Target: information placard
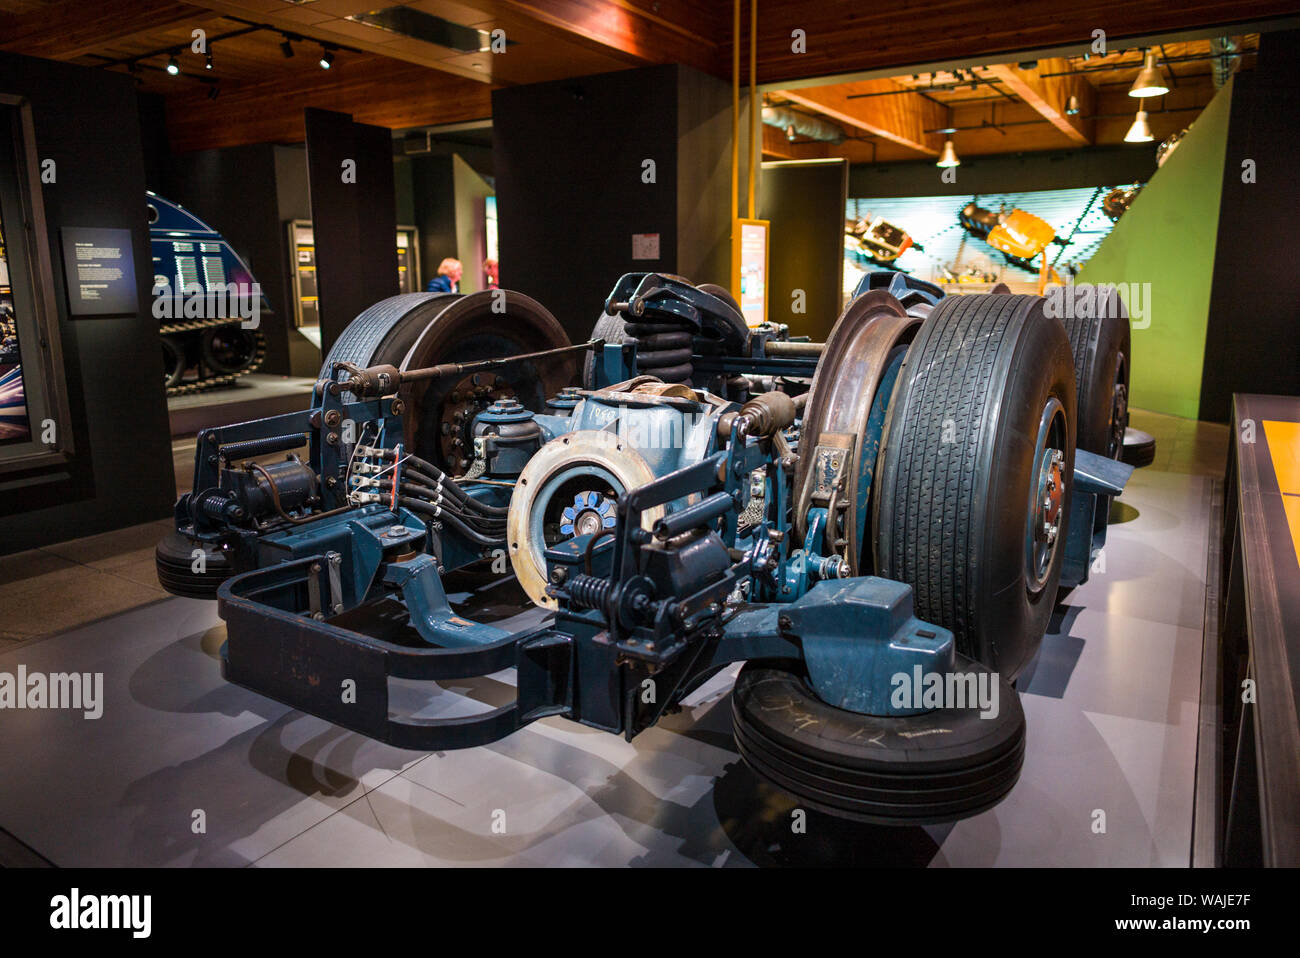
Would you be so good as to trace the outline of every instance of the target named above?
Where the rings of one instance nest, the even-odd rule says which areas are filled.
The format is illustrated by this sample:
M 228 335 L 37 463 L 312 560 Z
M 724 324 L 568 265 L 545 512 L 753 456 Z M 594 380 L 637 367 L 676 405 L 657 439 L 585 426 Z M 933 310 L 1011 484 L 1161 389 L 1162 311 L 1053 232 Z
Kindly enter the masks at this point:
M 74 316 L 126 315 L 137 313 L 139 305 L 134 270 L 131 230 L 115 228 L 69 228 L 62 229 L 65 279 L 68 291 L 70 314 Z
M 732 259 L 733 265 L 733 277 L 732 288 L 748 327 L 752 329 L 766 322 L 768 309 L 768 259 L 770 222 L 766 220 L 738 219 L 733 225 Z

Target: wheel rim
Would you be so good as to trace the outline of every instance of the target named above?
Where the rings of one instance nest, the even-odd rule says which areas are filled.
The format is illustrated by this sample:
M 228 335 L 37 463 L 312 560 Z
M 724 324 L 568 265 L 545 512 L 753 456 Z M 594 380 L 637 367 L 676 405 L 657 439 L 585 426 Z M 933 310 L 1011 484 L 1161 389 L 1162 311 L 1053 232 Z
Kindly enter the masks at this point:
M 1048 398 L 1041 413 L 1033 461 L 1036 466 L 1031 488 L 1025 537 L 1026 576 L 1030 593 L 1039 593 L 1047 582 L 1062 537 L 1060 533 L 1066 496 L 1066 484 L 1064 444 L 1067 433 L 1064 408 L 1055 396 Z
M 1124 438 L 1128 423 L 1128 409 L 1125 356 L 1120 355 L 1115 382 L 1113 389 L 1107 451 L 1109 458 L 1119 459 L 1123 451 Z
M 895 297 L 884 290 L 872 290 L 854 299 L 834 326 L 814 377 L 800 429 L 799 444 L 800 454 L 793 482 L 794 529 L 799 542 L 807 533 L 807 516 L 818 493 L 815 463 L 817 446 L 846 449 L 853 443 L 853 456 L 840 472 L 844 479 L 842 494 L 835 496 L 837 511 L 843 510 L 843 517 L 834 516 L 832 524 L 844 544 L 828 543 L 828 548 L 847 557 L 853 575 L 860 574 L 866 527 L 866 505 L 880 438 L 868 427 L 873 405 L 896 349 L 911 342 L 921 325 L 921 318 L 909 316 Z
M 516 484 L 507 515 L 508 555 L 519 583 L 538 606 L 555 609 L 556 601 L 546 593 L 545 549 L 593 529 L 598 522 L 600 529 L 613 529 L 614 502 L 622 492 L 654 481 L 655 475 L 643 457 L 613 434 L 581 429 L 553 439 L 528 461 Z M 642 514 L 642 527 L 648 529 L 666 512 L 661 505 Z M 596 503 L 587 502 L 594 494 Z
M 401 387 L 407 403 L 406 438 L 424 457 L 455 474 L 469 467 L 472 444 L 468 431 L 475 415 L 497 398 L 515 398 L 527 408 L 542 412 L 546 400 L 572 381 L 578 361 L 572 353 L 503 367 L 499 373 L 477 373 L 450 384 L 418 382 Z M 471 362 L 495 357 L 554 349 L 571 345 L 561 326 L 544 307 L 522 294 L 498 290 L 469 294 L 448 305 L 422 330 L 400 365 L 403 370 L 449 362 Z M 503 302 L 492 294 L 502 293 Z

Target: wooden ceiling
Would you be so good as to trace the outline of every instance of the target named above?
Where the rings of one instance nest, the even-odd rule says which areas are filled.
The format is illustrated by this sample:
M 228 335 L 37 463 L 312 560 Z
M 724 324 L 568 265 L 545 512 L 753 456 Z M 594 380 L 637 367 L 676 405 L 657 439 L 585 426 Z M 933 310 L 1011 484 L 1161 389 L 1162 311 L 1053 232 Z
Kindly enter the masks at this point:
M 0 49 L 132 74 L 141 90 L 166 99 L 169 138 L 176 152 L 257 142 L 301 142 L 303 108 L 309 105 L 351 113 L 360 121 L 401 129 L 489 118 L 492 88 L 661 63 L 681 63 L 730 79 L 732 5 L 725 0 L 101 0 L 0 0 Z M 1162 0 L 1102 0 L 1079 12 L 1054 2 L 1005 4 L 996 0 L 935 0 L 913 10 L 909 4 L 864 5 L 857 0 L 759 0 L 759 83 L 802 81 L 777 99 L 830 115 L 854 135 L 835 155 L 887 159 L 936 155 L 944 138 L 928 131 L 944 126 L 987 127 L 956 134 L 959 152 L 1002 152 L 1110 142 L 1115 128 L 1128 124 L 1107 114 L 1133 108 L 1122 102 L 1125 72 L 1084 73 L 1104 60 L 1062 61 L 1065 70 L 1023 69 L 993 57 L 978 73 L 976 90 L 944 83 L 944 73 L 910 74 L 911 65 L 1083 42 L 1100 23 L 1113 39 L 1300 12 L 1300 0 L 1186 0 L 1175 7 Z M 505 53 L 459 49 L 348 19 L 366 11 L 398 6 L 475 31 L 504 30 L 509 44 Z M 1191 112 L 1208 101 L 1207 62 L 1174 62 L 1179 78 L 1164 107 Z M 1043 121 L 1045 106 L 1065 86 L 1091 97 L 1086 120 Z M 898 77 L 807 87 L 807 78 L 878 70 L 899 67 Z M 826 144 L 789 144 L 777 130 L 765 129 L 765 139 L 783 155 L 824 155 Z M 205 30 L 212 66 L 190 48 L 195 29 Z M 1173 112 L 1152 115 L 1152 127 L 1185 125 Z M 791 52 L 791 32 L 806 31 L 807 52 Z M 326 71 L 317 61 L 327 46 L 335 58 Z M 861 96 L 910 86 L 903 96 Z M 173 54 L 181 67 L 176 77 L 164 70 Z M 1169 58 L 1184 55 L 1184 45 L 1166 46 Z M 295 56 L 286 58 L 281 46 L 288 36 Z M 1064 70 L 1080 72 L 1078 77 L 1043 76 Z
M 829 119 L 847 135 L 839 145 L 796 136 L 793 141 L 773 126 L 764 128 L 764 154 L 772 158 L 846 157 L 854 162 L 889 162 L 938 156 L 945 139 L 951 137 L 959 156 L 1055 150 L 1122 143 L 1140 105 L 1147 110 L 1155 142 L 1187 127 L 1217 90 L 1210 39 L 1162 44 L 1153 48 L 1169 93 L 1140 101 L 1127 93 L 1143 64 L 1143 49 L 1113 49 L 1103 56 L 1074 56 L 920 72 L 881 79 L 802 87 L 767 94 L 766 103 Z M 1233 71 L 1252 69 L 1259 46 L 1258 34 L 1233 37 L 1235 55 L 1228 61 Z M 1070 97 L 1075 97 L 1078 113 L 1068 113 Z

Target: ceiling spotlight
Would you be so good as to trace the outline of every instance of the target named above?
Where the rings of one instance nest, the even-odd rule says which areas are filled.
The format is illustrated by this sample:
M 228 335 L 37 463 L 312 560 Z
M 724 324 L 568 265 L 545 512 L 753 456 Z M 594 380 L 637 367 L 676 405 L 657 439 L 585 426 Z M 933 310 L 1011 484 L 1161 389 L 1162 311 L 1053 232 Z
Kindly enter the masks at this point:
M 960 160 L 955 152 L 953 142 L 950 138 L 946 140 L 941 155 L 935 165 L 942 168 L 956 167 L 960 165 Z
M 1161 76 L 1156 64 L 1156 55 L 1154 51 L 1147 51 L 1143 67 L 1134 82 L 1128 94 L 1130 97 L 1145 98 L 1164 95 L 1168 92 L 1168 88 Z
M 208 99 L 215 100 L 219 95 L 219 86 L 215 85 L 210 86 L 207 92 Z
M 206 57 L 205 66 L 205 70 L 209 71 L 213 70 L 213 56 L 209 53 Z
M 180 72 L 180 65 L 177 57 L 173 54 L 169 59 L 166 68 L 166 72 L 171 75 L 176 77 Z
M 285 59 L 292 58 L 295 54 L 291 41 L 286 37 L 280 44 L 280 49 Z
M 1135 143 L 1140 142 L 1149 142 L 1154 139 L 1148 123 L 1148 115 L 1146 109 L 1139 109 L 1134 122 L 1124 137 L 1125 142 Z
M 330 69 L 334 61 L 334 54 L 327 49 L 323 49 L 319 62 L 322 69 Z
M 1080 112 L 1080 104 L 1077 95 L 1071 95 L 1068 99 L 1065 114 L 1071 116 L 1078 115 Z

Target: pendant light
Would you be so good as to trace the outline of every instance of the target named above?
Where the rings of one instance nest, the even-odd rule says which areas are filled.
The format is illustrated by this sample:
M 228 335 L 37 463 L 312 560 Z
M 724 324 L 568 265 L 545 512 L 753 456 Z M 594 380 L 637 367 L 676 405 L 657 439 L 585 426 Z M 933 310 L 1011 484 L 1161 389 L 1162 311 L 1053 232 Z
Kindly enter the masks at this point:
M 1135 143 L 1140 142 L 1149 142 L 1154 139 L 1148 123 L 1148 115 L 1146 109 L 1139 109 L 1134 122 L 1125 136 L 1125 142 Z
M 955 167 L 959 166 L 961 162 L 956 153 L 951 138 L 947 138 L 943 150 L 936 164 L 939 167 L 944 168 Z
M 1168 88 L 1161 76 L 1156 64 L 1156 55 L 1154 51 L 1147 51 L 1145 57 L 1144 64 L 1127 95 L 1138 98 L 1146 98 L 1168 94 Z

